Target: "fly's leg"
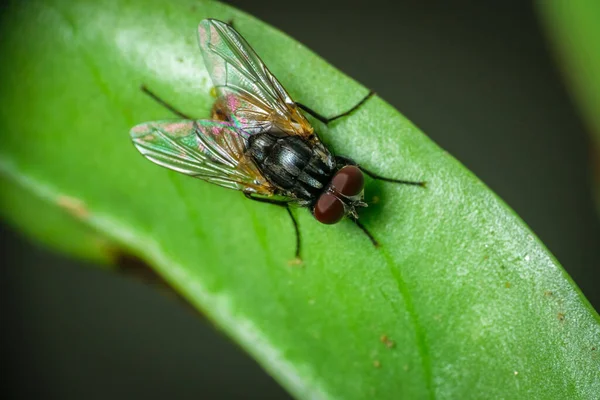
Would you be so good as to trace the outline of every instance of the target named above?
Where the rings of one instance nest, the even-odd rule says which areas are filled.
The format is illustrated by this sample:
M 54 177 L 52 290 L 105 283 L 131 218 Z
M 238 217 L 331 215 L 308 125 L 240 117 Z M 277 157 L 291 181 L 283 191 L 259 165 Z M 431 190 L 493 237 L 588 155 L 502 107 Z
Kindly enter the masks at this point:
M 192 120 L 194 119 L 180 111 L 170 104 L 156 95 L 155 93 L 151 91 L 144 85 L 142 85 L 141 88 L 142 91 L 149 96 L 158 103 L 181 118 L 188 120 Z
M 278 200 L 259 197 L 252 196 L 251 193 L 244 192 L 245 197 L 252 200 L 264 203 L 276 205 L 286 208 L 287 212 L 291 219 L 294 227 L 296 238 L 296 246 L 295 259 L 292 264 L 299 264 L 302 262 L 300 257 L 301 245 L 301 238 L 298 223 L 289 206 L 290 201 L 284 200 Z
M 392 178 L 385 177 L 375 173 L 367 169 L 348 158 L 343 156 L 336 156 L 335 158 L 337 163 L 340 163 L 346 165 L 354 165 L 358 167 L 361 171 L 371 178 L 377 180 L 394 183 L 401 184 L 411 185 L 415 186 L 426 187 L 426 181 L 411 181 Z
M 388 182 L 402 184 L 418 186 L 422 187 L 426 187 L 426 182 L 424 181 L 410 181 L 391 178 L 384 177 L 380 175 L 374 173 L 370 171 L 359 165 L 358 166 L 361 170 L 363 172 L 367 175 L 373 179 Z
M 338 115 L 329 118 L 322 115 L 318 113 L 306 106 L 300 103 L 296 103 L 297 106 L 320 121 L 325 124 L 329 124 L 329 123 L 342 117 L 350 115 L 366 102 L 366 101 L 376 93 L 371 90 L 365 97 L 350 109 Z
M 358 164 L 351 159 L 343 156 L 335 156 L 336 164 L 349 165 L 353 165 L 357 167 L 364 173 L 373 179 L 388 182 L 424 187 L 426 186 L 426 182 L 410 181 L 391 178 L 384 177 L 368 170 Z M 375 247 L 379 247 L 379 243 L 363 224 L 357 218 L 351 217 L 350 219 L 366 234 L 372 243 Z
M 367 236 L 375 247 L 379 247 L 379 243 L 361 222 L 356 218 L 351 217 L 350 220 L 354 222 Z

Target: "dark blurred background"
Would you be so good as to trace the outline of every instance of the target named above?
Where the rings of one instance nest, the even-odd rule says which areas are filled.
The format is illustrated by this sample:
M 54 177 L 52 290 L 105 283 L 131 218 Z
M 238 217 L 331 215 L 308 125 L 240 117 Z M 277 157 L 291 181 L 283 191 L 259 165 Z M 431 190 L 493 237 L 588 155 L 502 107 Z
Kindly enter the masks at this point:
M 283 30 L 360 82 L 376 91 L 475 173 L 500 196 L 526 221 L 572 276 L 594 307 L 599 308 L 600 222 L 592 199 L 591 141 L 572 102 L 532 5 L 525 1 L 394 1 L 372 0 L 351 6 L 349 2 L 303 1 L 294 3 L 257 0 L 250 2 L 238 0 L 228 2 Z M 3 383 L 12 397 L 58 399 L 269 398 L 288 398 L 284 391 L 234 344 L 213 329 L 210 324 L 175 300 L 140 282 L 53 254 L 4 227 L 0 229 L 3 257 L 1 270 Z

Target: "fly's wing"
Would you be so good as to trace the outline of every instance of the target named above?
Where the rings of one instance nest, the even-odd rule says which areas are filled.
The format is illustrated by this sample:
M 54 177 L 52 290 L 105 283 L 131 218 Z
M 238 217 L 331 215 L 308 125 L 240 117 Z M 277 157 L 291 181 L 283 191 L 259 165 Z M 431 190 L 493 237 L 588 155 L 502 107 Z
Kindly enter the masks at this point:
M 297 135 L 316 140 L 313 134 L 313 129 L 284 88 L 271 73 L 243 37 L 227 24 L 213 19 L 204 19 L 199 26 L 199 40 L 204 60 L 218 95 L 215 107 L 217 114 L 223 113 L 241 129 L 248 133 L 253 134 L 275 129 L 291 135 Z
M 130 132 L 133 143 L 142 155 L 158 165 L 228 188 L 265 195 L 273 195 L 274 189 L 262 175 L 257 168 L 254 163 L 244 157 L 245 141 L 244 134 L 227 122 L 203 120 L 194 121 L 186 120 L 177 122 L 169 121 L 150 122 L 135 126 Z

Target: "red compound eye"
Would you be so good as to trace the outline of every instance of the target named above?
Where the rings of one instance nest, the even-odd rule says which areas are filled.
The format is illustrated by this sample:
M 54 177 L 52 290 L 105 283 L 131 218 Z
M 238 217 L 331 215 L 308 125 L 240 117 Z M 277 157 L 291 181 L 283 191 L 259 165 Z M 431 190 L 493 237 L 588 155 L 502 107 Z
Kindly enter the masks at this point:
M 347 197 L 351 197 L 360 194 L 364 186 L 364 178 L 363 174 L 357 166 L 348 165 L 339 170 L 334 177 L 332 181 L 332 184 L 336 191 Z
M 343 202 L 333 194 L 329 193 L 322 194 L 317 202 L 313 212 L 316 219 L 323 224 L 334 224 L 340 221 L 343 217 L 345 213 Z

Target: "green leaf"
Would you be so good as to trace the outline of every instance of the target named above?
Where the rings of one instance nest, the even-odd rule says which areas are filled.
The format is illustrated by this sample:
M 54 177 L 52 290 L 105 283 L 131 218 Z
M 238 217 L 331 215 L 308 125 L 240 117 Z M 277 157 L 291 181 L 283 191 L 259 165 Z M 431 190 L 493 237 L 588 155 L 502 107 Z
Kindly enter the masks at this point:
M 296 210 L 302 235 L 304 267 L 288 266 L 294 251 L 293 228 L 284 209 L 245 200 L 241 194 L 159 168 L 141 157 L 130 142 L 128 131 L 136 123 L 173 117 L 138 89 L 143 83 L 186 113 L 205 119 L 211 112 L 210 84 L 197 46 L 196 25 L 205 17 L 232 20 L 295 99 L 328 116 L 347 108 L 363 97 L 367 90 L 332 67 L 298 43 L 253 18 L 221 4 L 194 0 L 97 2 L 47 1 L 19 2 L 4 12 L 0 35 L 2 85 L 0 89 L 0 170 L 9 181 L 52 206 L 65 195 L 86 212 L 76 215 L 84 223 L 143 257 L 173 286 L 235 339 L 293 394 L 301 398 L 594 398 L 600 391 L 600 319 L 561 267 L 518 217 L 464 167 L 436 145 L 381 98 L 372 98 L 356 113 L 327 127 L 314 123 L 324 139 L 337 154 L 346 154 L 381 174 L 400 178 L 428 180 L 427 189 L 368 182 L 367 199 L 380 198 L 360 218 L 382 244 L 378 250 L 349 220 L 333 226 L 319 225 L 306 209 Z M 15 220 L 35 224 L 22 208 L 5 210 Z
M 26 175 L 20 175 L 11 177 L 0 175 L 0 218 L 14 225 L 31 237 L 58 251 L 65 252 L 75 257 L 95 262 L 102 266 L 107 266 L 114 261 L 117 253 L 118 246 L 106 238 L 106 236 L 96 231 L 79 219 L 86 211 L 76 199 L 51 193 L 47 193 L 35 187 L 29 187 Z M 23 180 L 16 183 L 14 179 Z

